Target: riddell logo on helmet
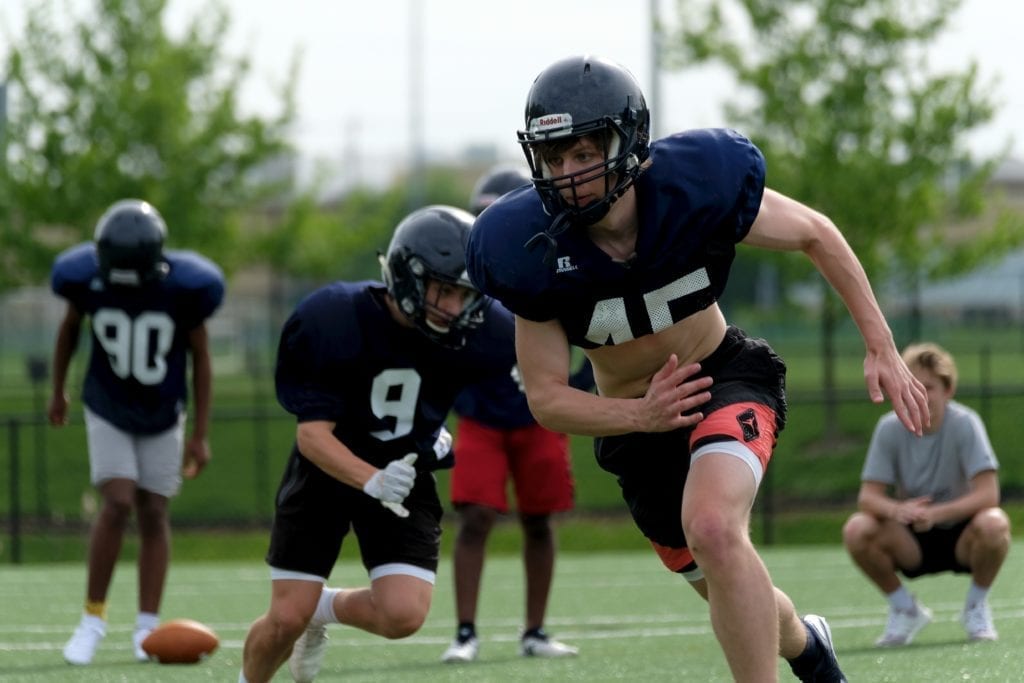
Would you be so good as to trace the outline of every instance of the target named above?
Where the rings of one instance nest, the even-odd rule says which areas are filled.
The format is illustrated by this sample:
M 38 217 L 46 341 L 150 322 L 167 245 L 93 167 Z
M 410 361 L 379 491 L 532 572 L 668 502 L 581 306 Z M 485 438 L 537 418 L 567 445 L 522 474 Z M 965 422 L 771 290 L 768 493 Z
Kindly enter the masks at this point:
M 565 113 L 547 115 L 533 119 L 530 128 L 534 131 L 541 131 L 551 129 L 570 127 L 572 126 L 572 118 L 570 114 Z

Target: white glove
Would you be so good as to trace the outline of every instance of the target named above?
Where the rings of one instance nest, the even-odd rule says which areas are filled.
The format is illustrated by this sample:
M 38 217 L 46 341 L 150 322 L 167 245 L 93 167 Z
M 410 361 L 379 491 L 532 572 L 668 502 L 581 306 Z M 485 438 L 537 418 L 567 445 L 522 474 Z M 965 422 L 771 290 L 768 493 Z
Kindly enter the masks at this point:
M 442 459 L 450 453 L 452 446 L 453 438 L 450 432 L 442 425 L 433 445 L 433 450 L 438 460 Z
M 365 493 L 378 500 L 400 517 L 407 517 L 409 513 L 401 504 L 409 494 L 415 482 L 416 472 L 414 465 L 417 458 L 417 453 L 409 453 L 401 459 L 390 462 L 384 469 L 378 471 L 364 484 L 363 489 Z

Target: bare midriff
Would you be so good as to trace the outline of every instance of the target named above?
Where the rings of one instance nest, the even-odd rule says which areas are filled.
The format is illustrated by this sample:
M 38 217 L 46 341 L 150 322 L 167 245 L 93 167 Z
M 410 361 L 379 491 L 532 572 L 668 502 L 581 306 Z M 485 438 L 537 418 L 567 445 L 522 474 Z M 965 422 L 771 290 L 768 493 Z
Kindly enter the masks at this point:
M 602 396 L 621 398 L 635 398 L 645 394 L 653 376 L 661 369 L 672 353 L 676 354 L 679 367 L 705 359 L 718 347 L 724 337 L 727 325 L 720 309 L 716 303 L 660 331 L 622 344 L 603 346 L 585 351 L 593 366 L 596 385 Z

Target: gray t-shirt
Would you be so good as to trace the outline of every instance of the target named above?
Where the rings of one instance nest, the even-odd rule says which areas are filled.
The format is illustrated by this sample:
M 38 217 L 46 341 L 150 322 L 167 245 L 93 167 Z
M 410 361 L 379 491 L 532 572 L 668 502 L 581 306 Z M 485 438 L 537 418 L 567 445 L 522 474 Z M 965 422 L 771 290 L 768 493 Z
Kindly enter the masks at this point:
M 918 437 L 906 429 L 892 411 L 881 417 L 875 429 L 861 476 L 861 481 L 872 481 L 894 486 L 899 499 L 929 496 L 935 504 L 961 497 L 969 491 L 969 481 L 980 472 L 998 469 L 998 463 L 982 420 L 974 410 L 951 400 L 947 404 L 942 425 L 936 433 Z

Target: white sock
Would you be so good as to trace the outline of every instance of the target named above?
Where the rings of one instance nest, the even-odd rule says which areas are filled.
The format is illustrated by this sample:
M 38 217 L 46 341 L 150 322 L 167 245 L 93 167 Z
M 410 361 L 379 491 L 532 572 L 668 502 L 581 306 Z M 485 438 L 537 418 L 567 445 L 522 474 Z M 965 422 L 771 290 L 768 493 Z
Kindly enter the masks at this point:
M 159 615 L 155 613 L 139 612 L 137 615 L 135 626 L 135 630 L 154 630 L 159 624 Z
M 968 607 L 976 605 L 985 601 L 990 588 L 985 588 L 978 586 L 973 580 L 970 584 L 965 603 Z
M 244 671 L 240 672 L 239 676 L 238 683 L 248 683 L 248 682 L 245 676 Z
M 334 611 L 333 606 L 334 597 L 341 592 L 341 589 L 333 589 L 325 586 L 322 591 L 314 614 L 310 621 L 310 626 L 320 626 L 328 624 L 339 623 L 337 616 Z
M 911 593 L 907 589 L 902 584 L 899 588 L 886 595 L 890 605 L 893 609 L 905 612 L 914 610 L 915 606 L 915 602 Z

